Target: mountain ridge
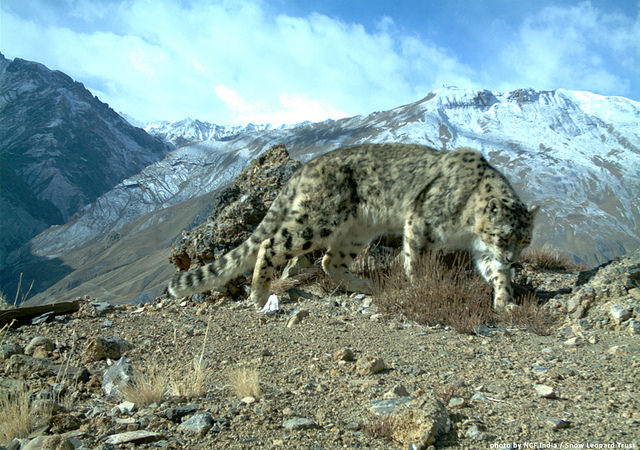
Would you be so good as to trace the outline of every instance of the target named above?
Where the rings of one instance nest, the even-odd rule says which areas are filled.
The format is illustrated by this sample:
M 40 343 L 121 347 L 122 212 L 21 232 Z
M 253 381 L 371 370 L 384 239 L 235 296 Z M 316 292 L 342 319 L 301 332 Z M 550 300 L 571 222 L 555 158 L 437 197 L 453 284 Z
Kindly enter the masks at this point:
M 62 72 L 50 70 L 42 64 L 17 58 L 10 60 L 0 54 L 0 140 L 1 176 L 0 206 L 3 212 L 0 218 L 0 262 L 2 287 L 11 290 L 21 269 L 22 246 L 35 235 L 53 225 L 60 225 L 70 220 L 86 205 L 92 202 L 119 182 L 162 158 L 171 148 L 168 144 L 132 126 L 78 82 Z
M 636 236 L 640 213 L 632 201 L 634 193 L 640 188 L 635 180 L 634 165 L 639 156 L 640 138 L 628 129 L 612 130 L 610 125 L 584 113 L 562 90 L 542 92 L 522 90 L 496 95 L 487 91 L 448 89 L 435 91 L 417 102 L 384 112 L 333 121 L 295 126 L 290 128 L 246 133 L 227 141 L 201 141 L 171 152 L 165 159 L 141 173 L 153 172 L 157 175 L 145 178 L 135 177 L 120 184 L 120 189 L 127 188 L 124 203 L 133 205 L 132 197 L 145 192 L 164 192 L 156 206 L 147 204 L 144 213 L 208 192 L 228 181 L 251 159 L 273 144 L 283 142 L 295 158 L 305 161 L 318 154 L 340 146 L 368 142 L 412 142 L 445 149 L 460 146 L 475 147 L 482 151 L 506 174 L 515 178 L 515 185 L 524 185 L 525 178 L 539 159 L 547 170 L 535 173 L 536 184 L 521 190 L 526 200 L 546 206 L 551 203 L 569 215 L 567 208 L 561 208 L 545 188 L 552 184 L 555 194 L 573 191 L 581 202 L 593 209 L 594 203 L 603 205 L 621 193 L 619 205 L 613 207 L 622 216 L 628 215 L 621 227 L 627 234 Z M 529 144 L 537 137 L 549 142 L 549 137 L 531 132 L 531 116 L 538 122 L 543 122 L 536 111 L 526 111 L 533 104 L 555 109 L 561 104 L 562 112 L 548 119 L 544 131 L 555 139 L 556 149 L 543 142 Z M 55 241 L 57 249 L 64 251 L 64 243 L 74 239 L 64 237 L 59 230 L 49 238 L 43 236 L 36 239 L 35 251 L 42 256 L 53 256 L 55 252 L 47 241 Z M 594 170 L 610 181 L 611 190 L 584 180 L 577 184 L 567 174 L 578 178 L 580 171 L 573 168 L 577 163 L 583 167 L 593 183 Z M 619 148 L 598 149 L 599 155 L 576 149 L 596 140 L 604 139 Z M 602 243 L 600 251 L 607 254 L 589 262 L 597 262 L 617 255 Z M 97 230 L 88 234 L 85 238 L 89 240 L 105 232 Z M 597 207 L 591 214 L 602 215 L 602 207 Z M 576 141 L 569 145 L 561 140 L 566 138 Z M 631 103 L 636 112 L 640 109 L 637 104 Z M 508 135 L 496 140 L 495 134 Z M 509 120 L 505 130 L 505 113 Z

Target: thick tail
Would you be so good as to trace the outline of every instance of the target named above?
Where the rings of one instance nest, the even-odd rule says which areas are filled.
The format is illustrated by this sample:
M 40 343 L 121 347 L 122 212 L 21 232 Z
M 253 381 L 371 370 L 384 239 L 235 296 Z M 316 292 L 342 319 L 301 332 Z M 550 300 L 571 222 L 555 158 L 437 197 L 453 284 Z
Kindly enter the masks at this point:
M 262 221 L 250 237 L 238 247 L 209 264 L 189 271 L 176 273 L 168 286 L 169 293 L 174 297 L 182 297 L 223 287 L 230 280 L 253 268 L 260 245 L 264 240 L 274 235 L 279 225 L 283 220 L 286 213 L 286 203 L 284 195 L 279 195 L 270 208 Z

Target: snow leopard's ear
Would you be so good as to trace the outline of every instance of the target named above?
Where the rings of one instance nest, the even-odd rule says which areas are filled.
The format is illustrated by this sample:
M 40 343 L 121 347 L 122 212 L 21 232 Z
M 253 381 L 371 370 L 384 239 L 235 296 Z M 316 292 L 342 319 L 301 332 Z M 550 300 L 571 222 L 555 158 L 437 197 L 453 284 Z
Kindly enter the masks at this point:
M 536 216 L 540 209 L 540 206 L 538 205 L 530 205 L 527 209 L 532 219 Z

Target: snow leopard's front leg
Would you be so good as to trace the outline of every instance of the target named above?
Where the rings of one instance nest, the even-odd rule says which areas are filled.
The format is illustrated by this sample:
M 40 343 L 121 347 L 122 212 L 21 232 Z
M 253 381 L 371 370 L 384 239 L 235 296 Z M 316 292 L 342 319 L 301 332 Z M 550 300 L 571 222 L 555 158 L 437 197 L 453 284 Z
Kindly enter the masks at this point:
M 473 256 L 477 269 L 486 281 L 493 287 L 494 295 L 493 305 L 494 309 L 508 309 L 516 305 L 512 302 L 514 298 L 513 289 L 511 281 L 511 266 L 502 263 L 496 259 L 493 255 L 486 253 L 473 252 Z

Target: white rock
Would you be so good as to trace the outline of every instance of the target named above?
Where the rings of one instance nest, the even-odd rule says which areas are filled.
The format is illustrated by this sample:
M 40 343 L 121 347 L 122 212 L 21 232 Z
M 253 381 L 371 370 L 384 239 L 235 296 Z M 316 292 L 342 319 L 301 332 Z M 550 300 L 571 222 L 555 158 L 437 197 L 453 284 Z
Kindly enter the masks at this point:
M 105 442 L 107 444 L 111 444 L 115 445 L 127 443 L 132 442 L 138 443 L 154 441 L 162 438 L 161 434 L 143 430 L 137 430 L 123 433 L 115 434 L 108 437 Z
M 280 309 L 279 304 L 279 300 L 276 294 L 271 294 L 268 299 L 267 301 L 261 310 L 262 313 L 268 314 L 272 314 L 276 312 Z
M 554 390 L 551 386 L 540 384 L 536 384 L 535 383 L 534 388 L 539 397 L 546 398 L 554 398 L 556 395 Z
M 628 319 L 631 315 L 631 310 L 623 305 L 617 304 L 613 304 L 609 309 L 609 314 L 617 324 L 619 324 Z

